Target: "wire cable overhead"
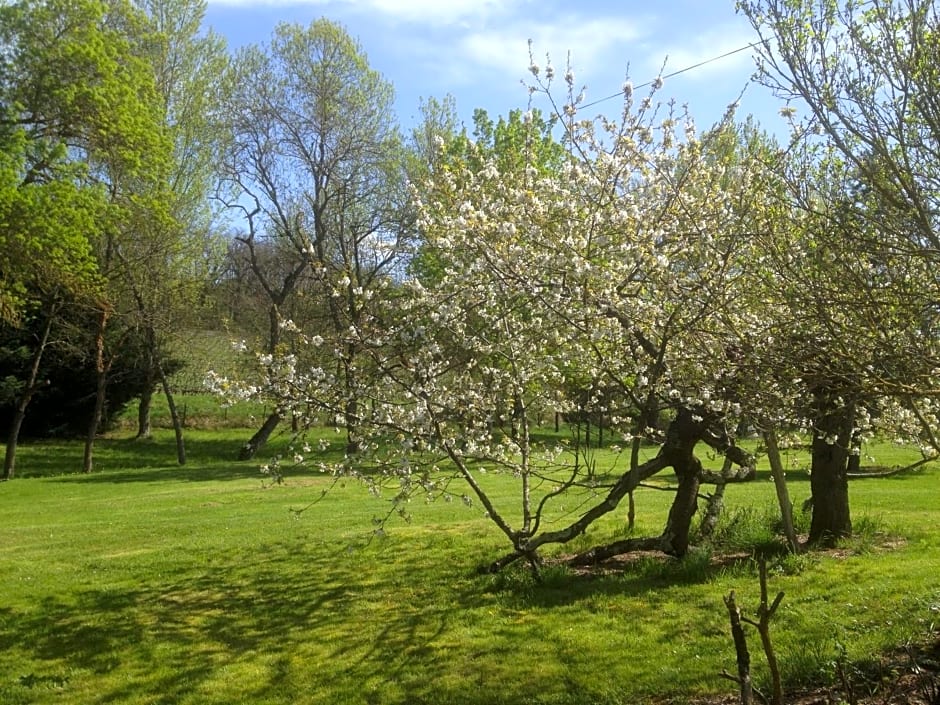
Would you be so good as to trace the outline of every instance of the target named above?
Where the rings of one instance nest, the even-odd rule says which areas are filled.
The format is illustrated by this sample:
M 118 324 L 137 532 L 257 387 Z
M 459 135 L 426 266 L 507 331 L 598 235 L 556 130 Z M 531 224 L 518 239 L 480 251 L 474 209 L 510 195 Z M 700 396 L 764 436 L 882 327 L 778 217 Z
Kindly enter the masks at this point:
M 670 73 L 653 79 L 634 87 L 636 89 L 643 88 L 651 85 L 658 80 L 666 80 L 717 61 L 758 46 L 759 42 L 753 42 L 748 44 L 724 53 L 699 62 Z M 581 109 L 592 107 L 601 103 L 620 97 L 624 94 L 624 90 L 622 90 L 610 95 L 580 106 Z

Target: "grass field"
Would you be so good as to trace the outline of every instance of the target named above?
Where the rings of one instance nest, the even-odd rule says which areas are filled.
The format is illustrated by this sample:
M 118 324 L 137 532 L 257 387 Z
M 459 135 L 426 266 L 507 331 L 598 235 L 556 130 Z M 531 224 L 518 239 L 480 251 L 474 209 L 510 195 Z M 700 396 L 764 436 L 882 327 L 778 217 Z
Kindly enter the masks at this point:
M 723 597 L 733 588 L 744 608 L 756 608 L 759 591 L 749 548 L 769 540 L 774 491 L 764 472 L 756 483 L 730 487 L 721 548 L 695 551 L 683 561 L 646 558 L 623 570 L 585 575 L 550 566 L 539 584 L 524 570 L 477 576 L 473 567 L 500 555 L 506 546 L 479 510 L 452 503 L 412 507 L 413 521 L 393 523 L 384 538 L 373 537 L 371 520 L 387 508 L 357 484 L 335 489 L 299 517 L 291 511 L 317 498 L 329 479 L 302 471 L 288 472 L 282 485 L 265 481 L 255 464 L 233 461 L 246 431 L 220 430 L 189 433 L 189 465 L 176 467 L 170 431 L 142 443 L 117 437 L 101 441 L 94 475 L 80 475 L 81 446 L 73 443 L 31 443 L 20 448 L 17 480 L 0 485 L 0 704 L 393 704 L 539 704 L 574 705 L 684 701 L 698 695 L 734 692 L 718 674 L 735 666 Z M 773 559 L 770 590 L 787 593 L 771 629 L 789 687 L 829 678 L 841 652 L 856 667 L 876 671 L 877 655 L 940 629 L 940 471 L 931 466 L 921 473 L 853 483 L 851 494 L 859 537 L 839 552 Z M 639 494 L 640 533 L 659 533 L 670 496 L 650 489 Z M 622 512 L 597 525 L 577 547 L 623 535 Z M 793 472 L 790 487 L 797 508 L 809 493 L 805 474 Z M 750 643 L 758 679 L 766 679 L 756 633 Z M 510 494 L 512 478 L 492 478 L 495 494 Z M 879 463 L 902 462 L 901 452 L 885 446 Z

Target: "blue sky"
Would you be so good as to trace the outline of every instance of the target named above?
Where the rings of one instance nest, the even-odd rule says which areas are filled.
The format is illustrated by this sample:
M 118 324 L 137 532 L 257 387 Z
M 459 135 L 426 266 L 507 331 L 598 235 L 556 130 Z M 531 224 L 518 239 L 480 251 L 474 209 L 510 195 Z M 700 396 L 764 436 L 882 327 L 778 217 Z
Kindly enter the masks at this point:
M 619 2 L 532 0 L 209 0 L 207 24 L 226 38 L 233 49 L 246 44 L 266 42 L 278 21 L 306 24 L 321 16 L 341 23 L 360 42 L 372 66 L 395 85 L 397 117 L 405 128 L 415 123 L 420 98 L 454 96 L 460 116 L 468 125 L 474 108 L 485 108 L 493 117 L 527 105 L 528 95 L 520 80 L 530 78 L 528 39 L 532 40 L 536 60 L 544 66 L 546 52 L 561 75 L 569 52 L 578 85 L 586 85 L 588 103 L 619 92 L 627 74 L 636 86 L 656 78 L 665 63 L 664 76 L 746 46 L 757 38 L 746 19 L 734 12 L 734 0 L 623 0 Z M 659 96 L 686 103 L 700 128 L 712 124 L 748 85 L 740 102 L 739 117 L 753 113 L 769 131 L 783 131 L 784 123 L 778 112 L 781 105 L 764 87 L 747 84 L 754 69 L 752 51 L 746 50 L 667 79 Z M 616 99 L 600 103 L 589 111 L 617 115 L 620 103 Z

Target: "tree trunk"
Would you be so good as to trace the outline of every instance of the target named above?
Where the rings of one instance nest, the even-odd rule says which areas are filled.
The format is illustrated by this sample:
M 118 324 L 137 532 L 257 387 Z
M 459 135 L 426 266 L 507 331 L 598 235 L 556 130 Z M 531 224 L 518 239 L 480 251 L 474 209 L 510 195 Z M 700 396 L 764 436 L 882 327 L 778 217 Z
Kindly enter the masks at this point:
M 679 478 L 679 487 L 663 533 L 655 538 L 629 539 L 594 548 L 569 560 L 573 564 L 593 563 L 625 551 L 636 550 L 661 550 L 680 557 L 688 551 L 691 522 L 697 509 L 698 488 L 705 473 L 693 452 L 697 443 L 703 441 L 742 467 L 742 471 L 726 481 L 744 481 L 754 478 L 753 458 L 735 445 L 726 432 L 709 428 L 708 424 L 722 419 L 714 417 L 707 419 L 705 410 L 680 408 L 667 430 L 665 441 L 655 457 L 640 465 L 634 465 L 615 482 L 601 501 L 588 509 L 577 519 L 566 527 L 556 530 L 539 533 L 529 538 L 523 551 L 518 548 L 511 554 L 490 564 L 488 570 L 496 570 L 525 554 L 532 554 L 540 547 L 549 543 L 565 543 L 582 534 L 598 518 L 616 509 L 620 501 L 644 481 L 667 467 L 674 467 Z
M 721 516 L 724 506 L 724 493 L 727 486 L 726 482 L 722 481 L 716 483 L 714 492 L 709 496 L 705 512 L 700 525 L 699 534 L 701 538 L 706 539 L 713 535 Z M 732 462 L 731 458 L 726 456 L 720 476 L 723 480 L 731 470 Z
M 572 561 L 589 562 L 595 562 L 628 550 L 659 550 L 681 558 L 689 551 L 691 523 L 697 509 L 697 501 L 702 471 L 702 464 L 693 454 L 696 444 L 706 435 L 701 420 L 696 421 L 694 412 L 684 408 L 679 410 L 675 419 L 670 423 L 664 443 L 654 461 L 649 461 L 640 466 L 633 467 L 623 479 L 623 490 L 618 493 L 618 499 L 634 489 L 644 479 L 664 467 L 673 467 L 679 479 L 679 485 L 662 534 L 654 538 L 622 540 L 609 545 L 597 547 L 575 557 Z
M 137 439 L 148 439 L 152 436 L 151 417 L 151 411 L 153 395 L 154 380 L 153 367 L 153 362 L 151 358 L 147 365 L 145 384 L 140 397 L 138 407 L 138 428 L 136 436 Z
M 638 429 L 632 440 L 631 447 L 630 472 L 634 473 L 639 466 L 639 457 L 641 446 L 640 429 Z M 632 488 L 628 494 L 628 528 L 632 530 L 635 526 L 636 507 L 635 502 L 634 492 Z
M 141 393 L 138 409 L 138 429 L 135 437 L 138 439 L 148 439 L 152 436 L 151 413 L 152 400 L 153 396 L 152 389 L 148 388 Z
M 679 481 L 676 495 L 669 513 L 663 536 L 667 547 L 666 552 L 679 557 L 684 556 L 688 551 L 690 541 L 689 537 L 692 519 L 698 507 L 697 502 L 702 466 L 698 458 L 690 454 L 687 460 L 673 465 Z
M 776 493 L 781 514 L 783 529 L 790 551 L 795 553 L 799 551 L 799 544 L 794 527 L 792 507 L 792 503 L 790 499 L 786 482 L 785 473 L 778 446 L 775 432 L 772 428 L 762 433 L 766 447 L 773 480 L 775 485 Z
M 691 522 L 697 508 L 697 498 L 702 468 L 701 463 L 694 455 L 694 448 L 703 435 L 703 428 L 691 410 L 681 408 L 667 430 L 666 438 L 660 452 L 675 471 L 679 483 L 675 497 L 669 513 L 663 536 L 668 548 L 667 552 L 677 556 L 683 556 L 688 551 Z
M 360 451 L 360 441 L 358 436 L 359 414 L 359 401 L 353 397 L 347 400 L 344 412 L 344 419 L 347 439 L 346 454 L 353 455 Z
M 740 609 L 736 603 L 734 591 L 730 591 L 728 597 L 724 599 L 729 615 L 732 637 L 735 647 L 737 662 L 737 676 L 724 675 L 739 684 L 740 690 L 740 705 L 753 705 L 753 690 L 750 669 L 750 656 L 747 645 L 746 635 L 743 627 Z
M 15 462 L 18 443 L 18 439 L 21 427 L 26 415 L 26 410 L 33 393 L 25 393 L 17 407 L 11 425 L 5 451 L 4 466 L 2 480 L 9 480 L 13 479 L 15 472 Z
M 832 545 L 840 538 L 851 536 L 852 528 L 849 506 L 847 468 L 847 453 L 836 444 L 830 445 L 823 439 L 814 438 L 812 454 L 811 489 L 813 509 L 809 543 L 821 545 Z
M 15 461 L 19 435 L 22 424 L 25 419 L 27 408 L 38 386 L 37 381 L 39 369 L 52 327 L 56 307 L 54 304 L 47 318 L 41 339 L 34 354 L 29 376 L 18 404 L 15 411 L 7 441 L 4 461 L 3 480 L 9 480 L 13 478 L 15 473 Z
M 254 457 L 259 450 L 265 445 L 281 420 L 280 412 L 274 411 L 267 418 L 259 430 L 254 434 L 250 440 L 243 445 L 239 453 L 239 460 L 248 460 Z
M 96 382 L 95 403 L 86 438 L 83 461 L 83 473 L 90 473 L 93 468 L 93 452 L 94 444 L 103 416 L 107 386 L 108 365 L 105 360 L 105 334 L 109 317 L 109 312 L 106 308 L 101 311 L 101 315 L 95 337 L 95 360 Z
M 155 363 L 156 372 L 167 400 L 168 408 L 170 413 L 175 435 L 178 464 L 182 466 L 186 464 L 186 454 L 183 433 L 182 423 L 167 377 L 160 361 L 157 359 Z
M 851 439 L 853 410 L 849 408 L 826 409 L 817 421 L 817 428 L 812 441 L 811 488 L 813 511 L 809 540 L 809 544 L 831 546 L 840 539 L 851 535 L 852 529 L 849 505 L 848 478 L 849 443 Z
M 849 476 L 859 474 L 861 470 L 861 440 L 858 433 L 853 433 L 853 436 L 850 450 L 850 454 L 847 463 L 847 472 Z

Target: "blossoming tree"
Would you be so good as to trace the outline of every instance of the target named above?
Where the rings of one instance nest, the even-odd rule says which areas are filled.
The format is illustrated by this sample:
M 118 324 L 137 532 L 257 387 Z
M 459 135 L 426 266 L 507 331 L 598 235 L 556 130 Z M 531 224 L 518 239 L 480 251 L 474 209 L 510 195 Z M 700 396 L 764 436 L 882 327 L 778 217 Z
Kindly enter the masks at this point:
M 582 119 L 571 73 L 566 73 L 567 103 L 556 107 L 565 155 L 556 168 L 546 170 L 526 147 L 545 135 L 533 125 L 531 142 L 521 141 L 519 159 L 446 159 L 418 203 L 420 229 L 435 263 L 435 276 L 407 278 L 347 329 L 348 344 L 363 352 L 371 373 L 359 389 L 360 452 L 332 471 L 352 472 L 370 465 L 369 483 L 395 485 L 394 505 L 401 509 L 416 493 L 480 503 L 513 547 L 493 568 L 523 558 L 537 564 L 540 547 L 573 539 L 653 474 L 672 466 L 680 483 L 662 535 L 589 552 L 584 561 L 636 546 L 684 554 L 704 472 L 693 450 L 703 441 L 752 473 L 751 458 L 733 443 L 734 403 L 723 393 L 722 375 L 738 332 L 731 322 L 749 270 L 753 200 L 746 193 L 760 164 L 730 158 L 721 138 L 733 129 L 732 115 L 703 136 L 684 112 L 656 101 L 655 91 L 637 98 L 627 85 L 621 119 Z M 600 411 L 631 443 L 643 436 L 662 445 L 655 457 L 640 463 L 638 452 L 624 453 L 614 481 L 598 486 L 579 447 L 537 442 L 532 428 L 546 410 L 573 411 Z M 297 414 L 312 406 L 344 412 L 344 385 L 333 366 L 298 366 L 296 358 L 271 357 L 268 392 Z M 490 492 L 487 476 L 495 472 L 512 474 L 520 489 L 511 506 L 503 506 Z M 583 387 L 585 378 L 618 392 L 616 399 L 600 392 L 575 400 L 567 390 Z M 553 72 L 549 67 L 541 80 L 535 67 L 536 90 L 551 98 Z M 574 494 L 584 508 L 576 519 L 562 520 Z M 303 344 L 323 345 L 320 336 L 295 330 Z M 674 419 L 664 431 L 655 422 L 663 410 Z
M 559 81 L 554 67 L 532 64 L 532 97 L 550 106 L 548 124 L 534 110 L 518 114 L 495 130 L 483 123 L 476 142 L 464 138 L 442 145 L 427 182 L 414 188 L 422 246 L 409 275 L 386 281 L 380 297 L 332 341 L 285 321 L 301 348 L 322 349 L 326 361 L 312 365 L 292 356 L 270 355 L 265 393 L 294 414 L 321 408 L 353 420 L 360 434 L 356 451 L 325 471 L 359 475 L 379 493 L 392 489 L 392 513 L 418 495 L 481 504 L 512 547 L 491 569 L 522 559 L 538 565 L 542 547 L 575 539 L 654 474 L 671 467 L 679 482 L 661 535 L 594 547 L 571 560 L 591 561 L 636 548 L 685 554 L 702 481 L 726 482 L 753 476 L 753 459 L 736 445 L 733 430 L 744 422 L 764 434 L 785 518 L 791 511 L 777 449 L 778 431 L 802 430 L 813 437 L 813 540 L 830 540 L 850 532 L 846 472 L 864 433 L 890 417 L 917 435 L 930 425 L 930 407 L 910 403 L 904 408 L 882 383 L 884 340 L 914 340 L 917 326 L 902 325 L 885 298 L 890 279 L 884 257 L 836 278 L 832 263 L 850 254 L 852 221 L 842 216 L 849 182 L 837 161 L 821 159 L 809 141 L 782 150 L 753 125 L 735 125 L 733 105 L 720 123 L 703 134 L 682 108 L 659 101 L 660 79 L 641 97 L 627 82 L 619 118 L 586 118 L 570 69 Z M 550 412 L 603 418 L 629 445 L 599 483 L 582 444 L 539 440 L 534 428 Z M 343 349 L 356 349 L 356 408 L 349 409 L 349 378 L 340 374 Z M 705 471 L 695 453 L 703 442 L 727 459 L 721 474 Z M 518 492 L 510 498 L 493 492 L 493 473 L 513 476 Z M 656 455 L 641 461 L 642 442 L 658 443 Z M 895 368 L 903 356 L 896 345 L 890 357 Z M 871 306 L 853 306 L 866 291 Z

